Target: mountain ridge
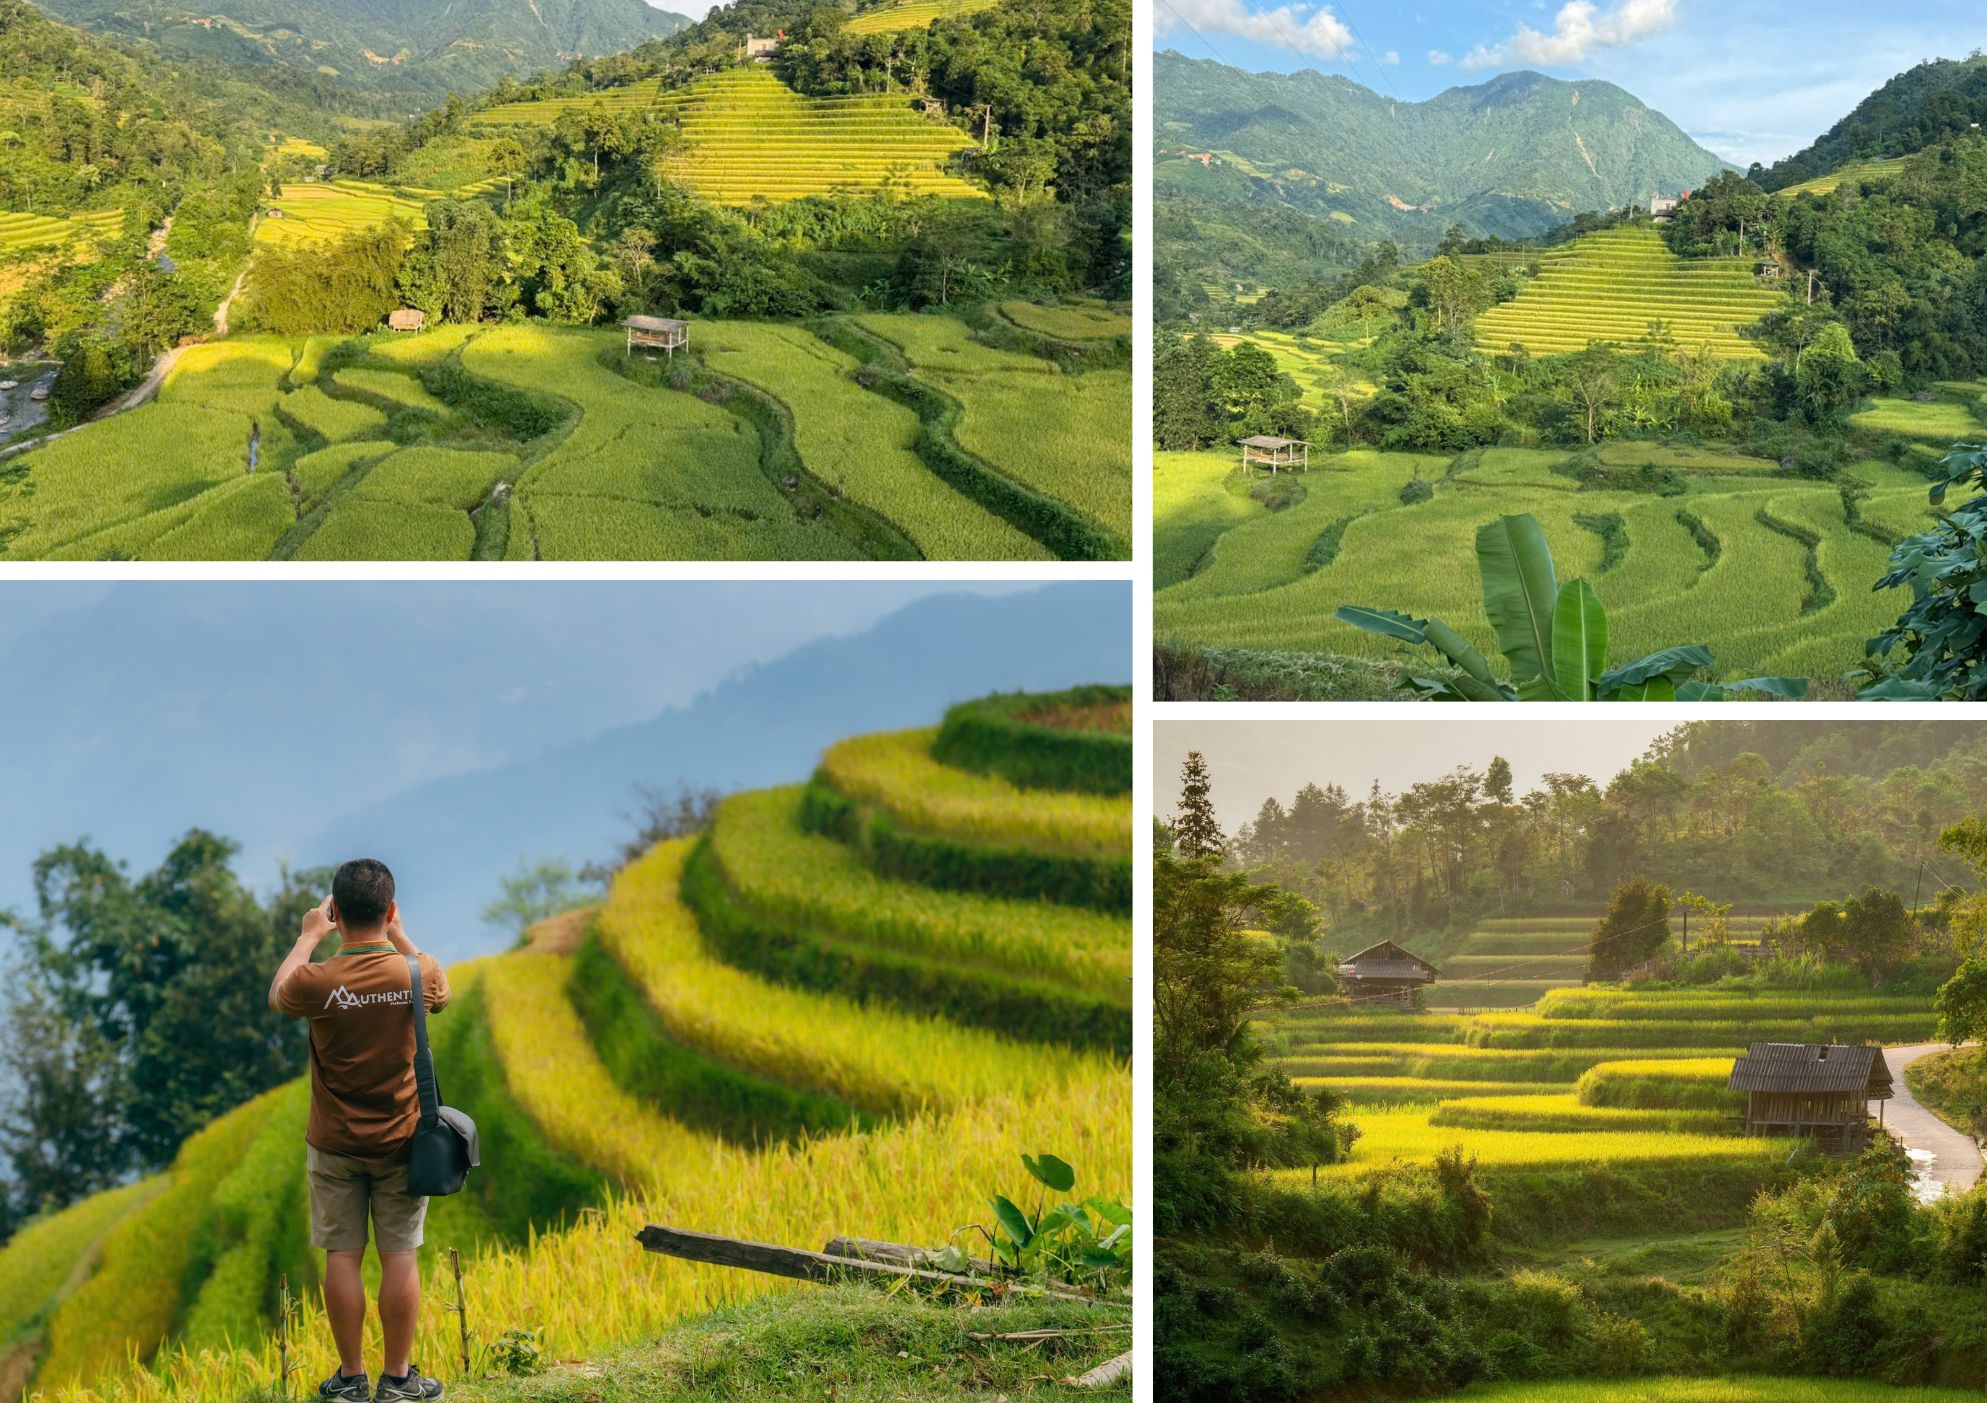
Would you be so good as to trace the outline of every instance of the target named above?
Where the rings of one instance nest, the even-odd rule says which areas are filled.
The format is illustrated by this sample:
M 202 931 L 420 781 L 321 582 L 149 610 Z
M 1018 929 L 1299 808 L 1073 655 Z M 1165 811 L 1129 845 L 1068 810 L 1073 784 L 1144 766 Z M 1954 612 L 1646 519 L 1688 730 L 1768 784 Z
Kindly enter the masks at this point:
M 691 23 L 686 16 L 652 7 L 644 0 L 411 0 L 406 4 L 376 5 L 363 0 L 318 0 L 304 7 L 281 0 L 210 0 L 212 8 L 198 13 L 168 0 L 36 0 L 51 17 L 101 34 L 143 43 L 168 56 L 207 59 L 250 68 L 284 67 L 329 77 L 343 86 L 439 98 L 445 91 L 477 91 L 502 79 L 561 66 L 575 58 L 612 55 L 681 31 Z
M 1308 69 L 1291 74 L 1255 73 L 1165 50 L 1154 56 L 1155 183 L 1159 190 L 1259 205 L 1284 205 L 1332 219 L 1371 240 L 1390 238 L 1416 246 L 1431 246 L 1456 222 L 1479 234 L 1518 237 L 1540 234 L 1584 210 L 1615 207 L 1692 187 L 1731 165 L 1693 141 L 1676 124 L 1615 84 L 1595 79 L 1568 82 L 1523 69 L 1412 102 L 1389 98 L 1340 75 Z

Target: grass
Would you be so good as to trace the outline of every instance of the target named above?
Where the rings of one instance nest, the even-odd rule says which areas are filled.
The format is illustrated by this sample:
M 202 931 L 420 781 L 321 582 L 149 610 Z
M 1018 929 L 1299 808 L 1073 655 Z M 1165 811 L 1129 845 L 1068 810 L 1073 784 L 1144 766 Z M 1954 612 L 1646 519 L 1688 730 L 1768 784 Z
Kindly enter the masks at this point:
M 905 1294 L 886 1295 L 860 1285 L 813 1288 L 800 1302 L 784 1295 L 744 1302 L 671 1327 L 659 1339 L 577 1368 L 559 1368 L 540 1378 L 449 1384 L 449 1397 L 481 1403 L 642 1403 L 661 1398 L 711 1399 L 791 1396 L 845 1400 L 849 1403 L 944 1403 L 948 1400 L 1020 1397 L 1042 1400 L 1096 1398 L 1096 1391 L 1067 1388 L 1058 1379 L 1084 1372 L 1128 1345 L 1129 1335 L 1102 1329 L 1114 1319 L 1082 1305 L 1016 1301 L 988 1309 L 966 1309 Z M 1065 1331 L 1038 1344 L 978 1338 L 990 1332 L 1011 1333 L 1031 1330 Z
M 963 411 L 954 432 L 960 445 L 1003 475 L 1076 508 L 1082 515 L 1124 540 L 1131 539 L 1130 370 L 1102 369 L 1066 376 L 1050 361 L 977 343 L 963 322 L 947 317 L 902 313 L 862 315 L 858 324 L 903 352 L 915 377 L 958 401 Z
M 1987 440 L 1987 424 L 1964 404 L 1951 400 L 1917 401 L 1893 398 L 1875 398 L 1869 407 L 1853 415 L 1850 422 L 1859 429 L 1930 441 L 1942 448 L 1956 442 L 1978 443 Z
M 426 446 L 419 446 L 396 451 L 371 468 L 357 488 L 362 500 L 394 503 L 431 504 L 467 512 L 484 502 L 500 479 L 515 475 L 518 460 L 509 453 Z
M 1785 294 L 1762 285 L 1754 275 L 1753 260 L 1728 258 L 1681 259 L 1671 253 L 1653 228 L 1620 228 L 1591 234 L 1571 245 L 1565 256 L 1549 261 L 1512 301 L 1483 312 L 1476 320 L 1477 347 L 1487 354 L 1504 355 L 1515 342 L 1534 355 L 1568 354 L 1600 340 L 1631 344 L 1646 338 L 1651 323 L 1662 322 L 1681 348 L 1705 347 L 1723 359 L 1758 360 L 1764 353 L 1738 332 L 1785 302 Z
M 334 383 L 342 390 L 354 391 L 364 396 L 385 402 L 391 408 L 408 408 L 443 417 L 452 412 L 449 405 L 430 393 L 412 375 L 362 366 L 341 369 L 334 375 Z
M 765 390 L 792 413 L 795 446 L 808 470 L 838 492 L 899 527 L 929 559 L 1048 559 L 1040 544 L 934 475 L 914 450 L 921 426 L 914 412 L 858 385 L 852 377 L 858 362 L 796 326 L 722 321 L 697 325 L 697 351 L 713 370 Z
M 1544 1131 L 1566 1134 L 1643 1130 L 1679 1133 L 1717 1134 L 1732 1129 L 1732 1117 L 1718 1110 L 1588 1105 L 1572 1093 L 1542 1093 L 1525 1095 L 1479 1097 L 1471 1096 L 1444 1099 L 1430 1118 L 1432 1125 L 1475 1129 Z
M 785 788 L 738 795 L 724 801 L 710 830 L 711 852 L 733 893 L 760 916 L 857 947 L 878 948 L 951 966 L 984 970 L 1000 977 L 1052 981 L 1068 989 L 1116 997 L 1126 989 L 1130 974 L 1130 931 L 1122 918 L 1031 902 L 936 891 L 879 879 L 839 842 L 803 832 L 798 824 L 799 788 Z
M 1975 1047 L 1929 1054 L 1908 1065 L 1903 1076 L 1911 1092 L 1923 1105 L 1964 1134 L 1977 1135 L 1987 1126 L 1987 1055 Z
M 1453 1081 L 1432 1080 L 1419 1076 L 1334 1076 L 1325 1077 L 1292 1077 L 1299 1087 L 1322 1089 L 1327 1088 L 1341 1093 L 1355 1106 L 1389 1106 L 1439 1101 L 1456 1096 L 1489 1097 L 1534 1095 L 1540 1089 L 1537 1082 Z
M 1875 1382 L 1789 1377 L 1729 1376 L 1710 1378 L 1679 1378 L 1480 1385 L 1445 1396 L 1461 1403 L 1958 1403 L 1978 1397 L 1974 1390 L 1898 1386 Z
M 1126 858 L 1130 850 L 1130 815 L 1126 796 L 1024 790 L 1004 778 L 941 765 L 929 753 L 937 728 L 854 737 L 831 746 L 823 755 L 819 773 L 841 796 L 880 808 L 900 827 L 914 834 L 950 838 L 981 847 L 1016 847 L 1082 857 Z

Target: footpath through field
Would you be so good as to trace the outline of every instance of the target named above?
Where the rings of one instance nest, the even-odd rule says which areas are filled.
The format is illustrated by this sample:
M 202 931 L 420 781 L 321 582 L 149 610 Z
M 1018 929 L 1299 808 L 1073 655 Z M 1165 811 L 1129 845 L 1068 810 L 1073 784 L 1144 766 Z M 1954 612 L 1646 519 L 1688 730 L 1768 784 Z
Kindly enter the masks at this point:
M 1931 1184 L 1941 1185 L 1948 1196 L 1963 1193 L 1973 1187 L 1982 1174 L 1982 1155 L 1974 1139 L 1946 1123 L 1917 1100 L 1906 1083 L 1905 1069 L 1923 1056 L 1950 1050 L 1945 1043 L 1925 1043 L 1886 1048 L 1885 1056 L 1893 1077 L 1893 1096 L 1885 1109 L 1884 1124 L 1904 1145 L 1914 1159 L 1914 1177 L 1922 1191 Z

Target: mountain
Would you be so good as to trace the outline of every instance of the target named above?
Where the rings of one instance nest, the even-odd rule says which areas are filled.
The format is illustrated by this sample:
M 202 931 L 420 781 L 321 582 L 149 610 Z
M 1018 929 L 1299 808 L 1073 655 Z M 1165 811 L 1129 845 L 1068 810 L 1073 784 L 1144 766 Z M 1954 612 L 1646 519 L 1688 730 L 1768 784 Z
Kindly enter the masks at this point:
M 812 643 L 771 664 L 746 670 L 686 706 L 517 764 L 437 781 L 331 818 L 297 850 L 300 865 L 334 862 L 363 851 L 383 856 L 397 872 L 410 922 L 419 917 L 423 944 L 450 960 L 491 949 L 493 937 L 477 926 L 477 912 L 519 862 L 557 856 L 576 864 L 607 855 L 629 834 L 639 786 L 733 789 L 804 781 L 825 745 L 846 735 L 936 724 L 947 705 L 996 691 L 1054 690 L 1089 682 L 1123 682 L 1131 675 L 1127 596 L 1120 588 L 1060 585 L 1005 599 L 943 594 L 908 606 L 857 637 Z
M 1433 246 L 1455 222 L 1481 234 L 1518 238 L 1543 233 L 1579 212 L 1616 207 L 1697 186 L 1729 165 L 1617 85 L 1599 81 L 1565 82 L 1527 71 L 1502 75 L 1480 85 L 1451 89 L 1419 104 L 1395 101 L 1338 75 L 1253 73 L 1162 50 L 1154 66 L 1155 198 L 1163 202 L 1181 195 L 1324 215 L 1367 240 L 1392 239 L 1413 248 Z
M 1855 161 L 1903 156 L 1958 135 L 1987 128 L 1987 57 L 1977 54 L 1966 60 L 1936 60 L 1919 65 L 1889 80 L 1810 146 L 1766 169 L 1754 167 L 1752 177 L 1769 192 L 1825 176 Z
M 209 59 L 247 67 L 283 66 L 334 78 L 349 86 L 431 96 L 486 87 L 506 75 L 521 75 L 562 65 L 576 58 L 617 53 L 684 29 L 689 19 L 636 0 L 314 0 L 215 0 L 197 9 L 175 0 L 40 0 L 43 9 L 62 19 L 99 32 L 145 41 L 165 55 Z
M 11 748 L 0 808 L 0 908 L 31 909 L 30 864 L 41 850 L 84 837 L 144 872 L 181 831 L 202 825 L 244 844 L 238 870 L 251 885 L 268 887 L 281 860 L 303 868 L 370 851 L 394 864 L 436 943 L 453 957 L 478 949 L 477 911 L 519 859 L 561 855 L 578 862 L 608 854 L 625 832 L 637 785 L 732 787 L 805 778 L 819 747 L 852 731 L 933 723 L 947 702 L 996 690 L 1126 679 L 1130 669 L 1126 587 L 1071 584 L 995 596 L 950 592 L 905 603 L 899 586 L 858 585 L 859 608 L 834 589 L 799 598 L 786 586 L 528 584 L 467 586 L 337 585 L 330 606 L 307 597 L 324 586 L 266 584 L 242 590 L 154 583 L 122 586 L 87 607 L 49 612 L 0 657 L 0 717 L 33 742 Z

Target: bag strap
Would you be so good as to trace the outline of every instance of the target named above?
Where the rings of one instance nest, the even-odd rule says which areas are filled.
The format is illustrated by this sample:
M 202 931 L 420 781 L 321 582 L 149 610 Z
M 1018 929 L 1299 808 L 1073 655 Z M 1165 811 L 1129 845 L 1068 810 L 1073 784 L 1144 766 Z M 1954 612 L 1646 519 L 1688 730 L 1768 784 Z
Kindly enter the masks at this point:
M 408 956 L 406 960 L 411 978 L 413 1020 L 415 1036 L 414 1070 L 421 1125 L 425 1127 L 434 1124 L 439 1116 L 440 1100 L 426 1028 L 424 983 L 418 957 Z

